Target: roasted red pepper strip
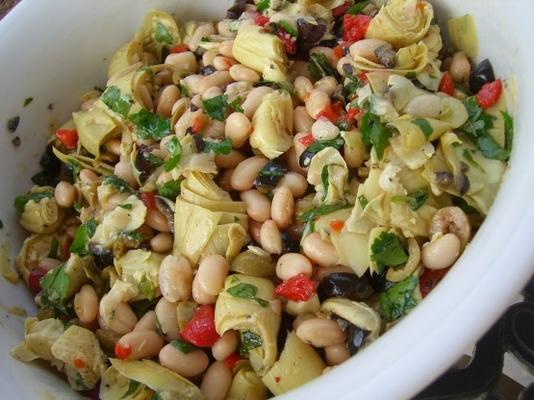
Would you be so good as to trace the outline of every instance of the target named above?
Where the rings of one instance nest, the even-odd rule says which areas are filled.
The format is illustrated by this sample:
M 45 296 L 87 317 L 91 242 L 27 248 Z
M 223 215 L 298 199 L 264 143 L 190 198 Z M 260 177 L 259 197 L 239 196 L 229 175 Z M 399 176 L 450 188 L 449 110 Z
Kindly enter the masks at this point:
M 185 44 L 178 44 L 170 49 L 170 53 L 180 53 L 184 52 L 189 51 L 189 47 Z
M 259 26 L 263 27 L 269 23 L 269 18 L 263 15 L 259 14 L 255 16 L 255 24 Z
M 192 319 L 188 321 L 181 334 L 184 339 L 198 347 L 212 347 L 215 342 L 220 338 L 215 328 L 214 317 L 214 309 L 213 305 L 202 305 L 197 308 L 194 313 Z
M 116 357 L 122 360 L 125 359 L 132 353 L 132 349 L 130 345 L 123 345 L 119 342 L 116 342 L 114 350 Z
M 455 88 L 453 80 L 450 74 L 449 73 L 445 73 L 442 78 L 439 87 L 439 91 L 447 94 L 451 96 L 455 95 L 454 94 Z
M 496 81 L 484 84 L 480 90 L 476 95 L 476 98 L 481 108 L 486 109 L 490 108 L 498 102 L 503 90 L 502 81 L 497 79 Z
M 237 353 L 233 353 L 225 359 L 224 360 L 223 362 L 226 368 L 231 369 L 233 369 L 238 362 L 241 361 L 241 358 L 239 354 Z
M 312 134 L 311 133 L 298 139 L 299 142 L 307 147 L 311 145 L 315 140 Z
M 296 43 L 296 39 L 293 37 L 286 31 L 284 29 L 280 28 L 276 33 L 279 38 L 281 39 L 284 44 L 285 48 L 287 54 L 295 54 L 297 50 Z
M 30 290 L 32 294 L 36 295 L 37 294 L 42 290 L 40 282 L 43 277 L 48 271 L 45 269 L 41 267 L 38 266 L 31 270 L 28 280 L 28 285 Z
M 335 18 L 339 17 L 343 15 L 347 12 L 351 5 L 351 3 L 349 2 L 345 2 L 345 3 L 339 6 L 332 9 L 332 14 L 334 18 Z
M 361 109 L 357 108 L 350 108 L 347 113 L 346 116 L 347 120 L 351 121 L 352 120 L 359 117 L 363 112 Z
M 354 15 L 346 14 L 343 18 L 343 40 L 351 44 L 364 38 L 367 30 L 372 19 L 372 16 L 362 15 Z
M 78 134 L 77 130 L 73 129 L 58 129 L 55 134 L 58 140 L 68 149 L 73 150 L 71 149 L 76 149 L 78 142 Z
M 297 301 L 307 301 L 314 295 L 315 291 L 315 286 L 314 282 L 307 277 L 302 273 L 298 275 L 291 278 L 277 286 L 275 290 L 275 294 L 286 298 L 290 300 Z
M 337 232 L 339 232 L 343 229 L 344 225 L 344 221 L 340 220 L 331 220 L 329 224 L 331 229 Z
M 344 56 L 345 55 L 343 47 L 339 46 L 335 46 L 333 50 L 333 54 L 338 58 L 340 58 Z
M 139 196 L 141 200 L 148 209 L 154 209 L 156 208 L 156 204 L 155 193 L 153 192 L 141 192 Z
M 317 114 L 316 119 L 323 117 L 334 123 L 337 119 L 338 115 L 337 114 L 332 106 L 333 105 L 328 105 L 321 111 Z
M 431 290 L 437 285 L 450 269 L 449 268 L 438 270 L 425 269 L 424 272 L 419 278 L 420 282 L 420 290 L 423 297 L 426 297 Z

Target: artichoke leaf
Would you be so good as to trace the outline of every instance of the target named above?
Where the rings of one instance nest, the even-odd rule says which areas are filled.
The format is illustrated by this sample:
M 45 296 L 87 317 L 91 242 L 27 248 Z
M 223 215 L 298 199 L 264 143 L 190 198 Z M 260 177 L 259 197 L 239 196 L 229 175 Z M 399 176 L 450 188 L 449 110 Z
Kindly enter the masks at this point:
M 314 203 L 333 204 L 345 202 L 345 186 L 347 182 L 348 174 L 348 168 L 343 158 L 339 152 L 332 147 L 327 147 L 319 152 L 312 158 L 307 175 L 307 179 L 310 184 L 314 185 L 317 193 Z M 325 167 L 328 174 L 328 187 L 324 189 L 322 175 Z
M 23 211 L 19 218 L 19 222 L 27 231 L 38 234 L 48 234 L 57 230 L 61 223 L 65 214 L 64 210 L 59 207 L 53 195 L 53 188 L 47 186 L 32 189 L 32 193 L 44 193 L 42 198 L 37 200 L 31 199 L 25 203 Z M 51 193 L 51 196 L 45 192 Z
M 112 57 L 109 64 L 107 72 L 108 79 L 121 72 L 130 66 L 137 63 L 141 61 L 142 55 L 142 43 L 135 39 L 123 44 L 115 53 Z
M 111 365 L 104 373 L 102 376 L 102 382 L 100 386 L 100 400 L 115 400 L 119 399 L 124 400 L 150 400 L 155 393 L 144 385 L 131 380 L 120 374 L 116 368 Z
M 226 396 L 226 400 L 263 400 L 267 398 L 267 389 L 261 380 L 249 365 L 245 365 L 235 374 L 229 391 Z
M 158 295 L 159 281 L 159 268 L 164 256 L 154 252 L 138 249 L 131 250 L 114 262 L 117 271 L 121 280 L 133 284 L 139 289 L 139 294 L 132 300 L 140 300 L 145 299 L 152 300 Z
M 54 235 L 41 235 L 35 234 L 26 238 L 20 251 L 15 260 L 16 267 L 27 284 L 28 282 L 29 274 L 38 264 L 40 260 L 48 256 L 51 247 L 54 240 Z
M 95 107 L 94 107 L 89 110 L 76 112 L 72 114 L 73 119 L 75 123 L 81 145 L 97 158 L 99 157 L 101 145 L 113 137 L 119 135 L 120 131 L 111 117 L 105 112 Z
M 206 245 L 201 255 L 201 259 L 211 255 L 218 254 L 223 256 L 229 261 L 238 255 L 242 247 L 246 244 L 247 238 L 247 233 L 243 227 L 243 226 L 237 223 L 232 223 L 228 224 L 222 224 L 217 226 L 212 235 L 209 241 Z
M 358 55 L 353 56 L 354 65 L 359 69 L 365 71 L 374 71 L 381 70 L 405 76 L 419 73 L 427 66 L 430 61 L 429 58 L 428 47 L 422 42 L 419 43 L 410 45 L 410 46 L 399 49 L 396 54 L 396 58 L 397 62 L 395 68 L 388 69 L 383 65 L 370 60 Z
M 61 161 L 67 165 L 73 165 L 78 166 L 85 169 L 89 169 L 101 175 L 105 176 L 113 174 L 114 167 L 105 163 L 79 155 L 75 154 L 65 154 L 60 151 L 54 146 L 52 149 L 55 156 Z
M 148 51 L 154 55 L 159 61 L 162 55 L 162 51 L 164 47 L 170 48 L 175 45 L 181 43 L 181 35 L 177 24 L 171 15 L 163 11 L 151 10 L 146 15 L 142 25 L 136 34 L 135 39 L 142 43 L 144 51 Z

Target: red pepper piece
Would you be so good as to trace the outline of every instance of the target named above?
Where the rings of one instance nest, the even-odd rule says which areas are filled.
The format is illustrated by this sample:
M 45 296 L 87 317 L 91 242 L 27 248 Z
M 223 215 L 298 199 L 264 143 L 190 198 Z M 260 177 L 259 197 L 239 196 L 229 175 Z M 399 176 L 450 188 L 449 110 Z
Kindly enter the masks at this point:
M 68 149 L 73 150 L 71 149 L 76 149 L 78 142 L 78 134 L 77 130 L 73 129 L 58 129 L 55 134 L 58 140 Z
M 284 29 L 280 28 L 276 33 L 279 38 L 281 39 L 284 44 L 285 48 L 287 54 L 295 54 L 297 50 L 296 43 L 296 38 L 293 37 L 287 32 Z
M 336 121 L 338 116 L 334 109 L 332 105 L 327 105 L 323 110 L 318 113 L 315 119 L 318 119 L 322 117 L 327 119 L 333 123 Z
M 184 339 L 198 347 L 212 347 L 213 345 L 219 338 L 215 328 L 214 317 L 214 309 L 213 305 L 202 305 L 196 309 L 191 320 L 186 325 L 182 331 L 181 334 Z
M 37 294 L 42 290 L 40 282 L 41 280 L 48 271 L 45 269 L 41 267 L 38 266 L 31 270 L 28 280 L 28 285 L 30 290 L 32 294 L 36 295 Z
M 367 15 L 355 15 L 345 14 L 343 18 L 343 40 L 352 43 L 351 44 L 364 38 L 367 30 L 372 19 L 372 17 Z
M 257 14 L 255 18 L 255 24 L 259 26 L 263 27 L 268 24 L 270 20 L 269 19 L 268 17 L 261 14 Z
M 347 113 L 346 118 L 350 121 L 356 118 L 357 118 L 363 113 L 361 109 L 357 108 L 350 108 Z
M 345 54 L 343 47 L 339 46 L 335 46 L 333 50 L 333 54 L 338 58 L 340 58 L 344 56 Z
M 450 269 L 449 268 L 438 270 L 425 269 L 424 272 L 419 278 L 420 282 L 420 290 L 423 297 L 427 296 L 429 292 L 433 290 Z
M 224 360 L 223 362 L 226 368 L 231 369 L 233 369 L 238 362 L 241 361 L 241 358 L 239 354 L 237 353 L 233 353 Z
M 85 368 L 86 364 L 84 360 L 80 358 L 75 358 L 73 361 L 75 368 L 80 369 Z
M 476 98 L 481 108 L 486 109 L 490 108 L 497 103 L 501 95 L 503 90 L 502 81 L 497 79 L 496 81 L 484 84 L 480 90 L 476 95 Z
M 312 134 L 311 133 L 298 139 L 299 142 L 307 147 L 311 145 L 315 140 Z
M 291 278 L 277 286 L 275 290 L 275 294 L 286 298 L 290 300 L 297 301 L 307 301 L 312 297 L 315 292 L 315 285 L 313 281 L 301 273 L 298 275 Z
M 139 196 L 141 200 L 148 209 L 154 209 L 156 208 L 156 204 L 155 193 L 153 192 L 141 192 Z
M 170 53 L 180 53 L 189 51 L 189 47 L 185 44 L 178 44 L 170 49 Z
M 349 2 L 345 2 L 345 3 L 339 6 L 332 9 L 332 14 L 334 18 L 335 18 L 339 17 L 343 15 L 347 12 L 351 5 L 351 3 Z
M 341 220 L 331 220 L 329 224 L 331 229 L 337 232 L 339 232 L 343 229 L 344 225 L 345 222 Z
M 455 88 L 453 80 L 450 74 L 449 73 L 445 73 L 442 78 L 439 87 L 439 91 L 447 94 L 451 96 L 455 95 L 454 94 Z
M 124 345 L 119 342 L 118 341 L 115 345 L 114 350 L 115 354 L 119 359 L 123 360 L 127 358 L 132 352 L 132 349 L 130 345 Z

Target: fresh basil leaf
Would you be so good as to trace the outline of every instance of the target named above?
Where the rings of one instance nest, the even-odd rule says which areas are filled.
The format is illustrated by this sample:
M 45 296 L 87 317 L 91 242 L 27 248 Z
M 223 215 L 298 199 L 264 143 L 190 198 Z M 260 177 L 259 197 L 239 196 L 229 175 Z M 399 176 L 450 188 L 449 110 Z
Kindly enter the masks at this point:
M 513 141 L 514 137 L 514 122 L 512 117 L 506 112 L 501 112 L 501 114 L 504 120 L 505 132 L 505 148 L 510 154 L 512 150 Z
M 219 141 L 204 139 L 204 146 L 202 151 L 205 153 L 213 152 L 216 154 L 222 154 L 226 155 L 230 153 L 232 149 L 232 144 L 230 139 L 226 138 L 225 140 Z
M 132 204 L 119 204 L 119 207 L 127 210 L 132 210 Z
M 393 196 L 391 199 L 392 202 L 403 203 L 407 203 L 410 208 L 414 211 L 418 210 L 418 209 L 424 205 L 428 198 L 428 192 L 425 190 L 420 190 L 411 193 L 406 196 Z
M 297 37 L 298 36 L 298 32 L 296 28 L 291 25 L 288 21 L 284 20 L 279 20 L 278 23 L 289 35 L 293 37 Z
M 228 104 L 228 107 L 232 109 L 235 113 L 236 112 L 244 113 L 244 109 L 241 106 L 241 102 L 242 100 L 240 96 L 237 96 L 233 101 Z
M 88 243 L 90 239 L 94 234 L 96 229 L 97 223 L 95 219 L 89 219 L 87 222 L 79 226 L 76 231 L 73 241 L 70 248 L 70 251 L 80 256 L 86 256 L 89 254 L 88 249 Z
M 14 206 L 19 213 L 23 212 L 27 203 L 31 200 L 35 201 L 37 203 L 41 201 L 42 199 L 54 197 L 54 194 L 52 190 L 45 190 L 47 191 L 36 192 L 32 192 L 16 197 L 14 202 Z
M 154 34 L 154 38 L 155 38 L 157 42 L 169 45 L 173 43 L 173 38 L 170 31 L 169 30 L 163 23 L 159 22 L 158 22 L 155 29 Z
M 335 68 L 333 68 L 328 59 L 323 53 L 316 52 L 311 54 L 309 59 L 308 70 L 312 77 L 316 80 L 318 80 L 326 76 L 333 76 L 338 82 L 340 78 L 339 74 Z
M 419 127 L 425 136 L 427 140 L 429 139 L 433 132 L 433 128 L 427 120 L 423 118 L 419 118 L 412 121 L 413 123 Z
M 185 341 L 175 339 L 170 342 L 171 346 L 183 353 L 186 354 L 198 349 L 196 347 L 190 343 Z
M 387 321 L 392 322 L 405 315 L 418 304 L 414 296 L 414 292 L 418 284 L 418 278 L 414 276 L 409 276 L 409 277 L 391 287 L 381 294 L 379 301 L 379 309 L 380 313 Z
M 404 264 L 408 259 L 408 255 L 402 245 L 400 238 L 395 234 L 388 232 L 382 232 L 374 241 L 371 246 L 371 258 L 377 265 L 380 273 L 386 266 L 395 267 Z
M 374 146 L 378 159 L 381 160 L 392 133 L 380 120 L 380 117 L 368 111 L 363 118 L 361 129 L 363 143 L 369 146 Z
M 310 209 L 296 216 L 298 221 L 306 224 L 303 231 L 302 237 L 306 237 L 310 233 L 314 231 L 314 221 L 317 217 L 328 214 L 332 213 L 332 212 L 351 207 L 350 205 L 335 204 L 331 205 L 324 205 L 314 209 Z
M 172 180 L 174 181 L 170 181 L 158 186 L 158 193 L 162 196 L 174 201 L 181 191 L 181 184 L 182 180 Z
M 262 337 L 250 331 L 240 331 L 240 341 L 241 343 L 239 351 L 242 357 L 247 357 L 250 351 L 263 345 Z
M 362 209 L 365 209 L 369 202 L 367 198 L 363 195 L 359 195 L 361 196 L 358 196 L 358 200 Z
M 138 112 L 131 114 L 128 118 L 137 128 L 136 134 L 142 139 L 147 139 L 160 140 L 171 133 L 170 121 L 163 118 L 159 115 L 142 108 Z
M 357 90 L 364 86 L 364 85 L 357 76 L 351 75 L 349 75 L 344 78 L 346 78 L 344 88 L 344 93 L 345 97 L 349 99 L 353 99 L 355 97 Z
M 131 396 L 132 395 L 137 392 L 137 391 L 141 385 L 141 383 L 134 380 L 131 380 L 130 379 L 128 388 L 124 395 L 121 398 L 121 400 Z
M 321 171 L 321 180 L 323 188 L 323 192 L 322 201 L 326 199 L 329 187 L 329 175 L 328 166 L 324 165 Z
M 69 284 L 69 278 L 65 271 L 65 266 L 66 265 L 62 264 L 55 267 L 49 271 L 41 278 L 40 283 L 42 289 L 47 290 L 54 291 L 58 298 L 64 299 L 66 296 Z
M 123 180 L 115 175 L 111 175 L 107 176 L 103 179 L 102 184 L 110 185 L 116 188 L 120 193 L 130 192 L 131 190 L 130 186 Z
M 44 170 L 35 174 L 31 177 L 31 181 L 35 184 L 39 186 L 56 186 L 59 180 L 57 173 L 58 172 L 48 170 Z
M 55 236 L 54 237 L 52 241 L 51 246 L 49 250 L 48 257 L 56 259 L 58 258 L 59 242 Z
M 206 100 L 203 100 L 203 107 L 204 109 L 211 119 L 220 121 L 224 121 L 227 113 L 228 104 L 227 101 L 227 96 L 223 95 L 219 95 L 221 96 L 216 96 Z
M 101 99 L 104 103 L 107 106 L 113 111 L 121 115 L 122 117 L 127 118 L 133 101 L 130 96 L 126 95 L 121 95 L 120 89 L 115 86 L 109 86 L 104 92 L 101 96 Z
M 482 172 L 486 172 L 485 171 L 481 165 L 477 162 L 476 162 L 472 156 L 471 152 L 467 149 L 464 149 L 462 154 L 468 163 L 477 168 Z
M 165 171 L 168 172 L 175 168 L 179 163 L 181 159 L 182 155 L 182 147 L 177 137 L 173 137 L 167 144 L 166 146 L 169 153 L 170 157 L 165 163 Z
M 358 2 L 352 6 L 347 10 L 347 14 L 349 14 L 356 15 L 361 13 L 365 8 L 368 5 L 369 1 L 360 1 L 362 2 Z
M 299 158 L 299 165 L 304 168 L 309 166 L 313 157 L 319 152 L 324 149 L 328 147 L 332 147 L 338 150 L 344 145 L 343 137 L 339 136 L 331 140 L 321 141 L 317 140 L 315 141 L 303 151 Z
M 251 300 L 255 302 L 265 308 L 268 304 L 266 300 L 258 298 L 256 296 L 258 289 L 256 286 L 246 283 L 241 282 L 234 286 L 233 286 L 226 291 L 234 297 Z
M 270 6 L 270 0 L 260 0 L 256 5 L 257 12 L 258 11 L 263 11 L 269 8 Z

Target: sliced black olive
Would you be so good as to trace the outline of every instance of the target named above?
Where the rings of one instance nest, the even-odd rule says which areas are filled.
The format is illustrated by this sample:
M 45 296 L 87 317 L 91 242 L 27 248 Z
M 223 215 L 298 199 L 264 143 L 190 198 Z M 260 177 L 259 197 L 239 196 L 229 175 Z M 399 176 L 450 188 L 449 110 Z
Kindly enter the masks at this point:
M 324 278 L 319 284 L 317 288 L 317 292 L 321 302 L 332 297 L 341 297 L 353 300 L 363 300 L 369 297 L 374 292 L 367 279 L 358 277 L 357 275 L 349 273 L 332 273 Z
M 50 143 L 46 148 L 45 152 L 41 155 L 40 160 L 40 166 L 44 169 L 55 173 L 59 173 L 61 168 L 61 163 L 59 159 L 54 155 L 53 151 L 53 147 Z
M 456 180 L 456 185 L 460 195 L 462 196 L 466 194 L 468 191 L 470 187 L 470 182 L 468 178 L 465 174 L 465 172 L 467 172 L 469 168 L 466 164 L 462 162 L 461 165 L 461 171 L 459 175 Z
M 269 161 L 262 169 L 258 174 L 255 180 L 254 184 L 257 189 L 261 189 L 265 188 L 270 189 L 274 188 L 278 183 L 280 179 L 284 176 L 287 171 L 285 167 L 280 164 L 273 161 Z
M 290 253 L 297 253 L 300 251 L 300 247 L 298 241 L 289 233 L 285 231 L 281 231 L 280 233 L 282 241 L 282 252 L 283 254 Z
M 290 333 L 293 329 L 293 322 L 295 318 L 288 314 L 284 312 L 282 314 L 280 327 L 278 332 L 277 339 L 278 351 L 281 352 L 284 347 L 287 337 L 289 331 Z
M 244 11 L 245 7 L 248 2 L 247 0 L 236 0 L 232 6 L 227 10 L 227 18 L 230 19 L 238 19 Z
M 352 75 L 354 71 L 354 70 L 353 66 L 349 63 L 345 63 L 347 64 L 343 64 L 342 69 L 344 73 L 344 74 L 348 75 Z
M 210 75 L 217 71 L 215 67 L 212 65 L 207 65 L 200 69 L 200 74 L 206 76 Z
M 135 159 L 134 165 L 137 171 L 139 171 L 139 178 L 141 182 L 145 182 L 148 177 L 152 174 L 157 167 L 151 160 L 151 154 L 152 148 L 147 146 L 141 145 L 138 149 Z
M 370 331 L 360 328 L 350 322 L 347 331 L 347 346 L 351 356 L 356 354 L 360 350 L 364 343 L 366 338 L 370 333 Z
M 203 135 L 193 135 L 193 139 L 197 150 L 197 152 L 202 153 L 205 147 L 205 142 L 203 137 L 201 136 Z
M 450 172 L 446 171 L 439 171 L 435 173 L 436 182 L 441 186 L 446 186 L 450 185 L 453 181 L 453 176 Z
M 327 25 L 325 21 L 319 20 L 317 24 L 312 24 L 300 17 L 297 21 L 297 27 L 298 31 L 297 40 L 297 47 L 300 59 L 301 58 L 307 59 L 309 56 L 309 51 L 312 47 L 316 46 L 327 31 Z
M 375 54 L 382 65 L 389 69 L 394 68 L 396 64 L 396 53 L 390 44 L 385 44 L 375 49 Z
M 469 87 L 470 91 L 474 94 L 478 93 L 483 85 L 491 82 L 495 81 L 495 76 L 493 68 L 491 62 L 487 59 L 485 59 L 476 66 L 471 73 L 469 80 Z
M 332 48 L 336 47 L 338 43 L 338 39 L 334 37 L 335 38 L 326 39 L 322 40 L 319 42 L 319 46 Z
M 198 47 L 194 52 L 196 58 L 199 60 L 202 58 L 206 51 L 207 50 L 201 47 Z
M 315 156 L 316 152 L 308 150 L 304 150 L 306 151 L 303 151 L 299 158 L 299 164 L 301 168 L 308 168 L 311 163 L 312 158 Z
M 167 219 L 170 231 L 174 233 L 174 212 L 173 203 L 168 199 L 164 197 L 160 196 L 156 196 L 156 208 L 163 214 L 164 214 Z
M 385 277 L 387 270 L 386 268 L 381 274 L 375 273 L 366 272 L 364 276 L 368 281 L 371 286 L 375 292 L 383 292 L 395 284 L 389 281 Z
M 114 260 L 113 259 L 113 254 L 110 250 L 103 247 L 100 244 L 90 243 L 88 248 L 90 253 L 93 257 L 94 263 L 99 269 L 103 269 L 108 266 L 113 265 Z

